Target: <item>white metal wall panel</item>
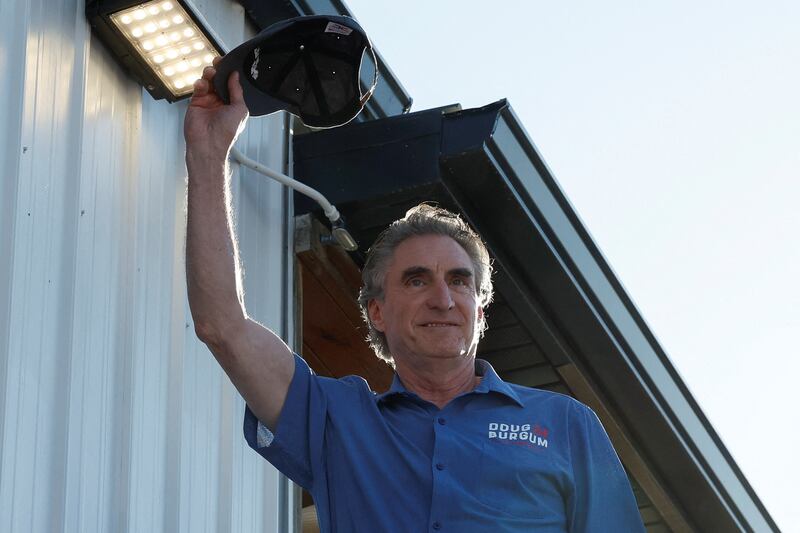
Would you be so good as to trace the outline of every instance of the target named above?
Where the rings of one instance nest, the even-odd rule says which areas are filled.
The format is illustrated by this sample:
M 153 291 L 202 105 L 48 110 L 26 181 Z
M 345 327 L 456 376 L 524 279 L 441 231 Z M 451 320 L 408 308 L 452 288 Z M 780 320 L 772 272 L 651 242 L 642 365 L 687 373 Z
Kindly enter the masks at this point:
M 183 163 L 182 119 L 187 105 L 155 101 L 119 67 L 105 47 L 91 35 L 79 0 L 0 2 L 0 88 L 10 103 L 0 123 L 0 247 L 0 532 L 276 532 L 287 526 L 288 483 L 244 444 L 241 434 L 243 402 L 205 347 L 197 341 L 186 302 L 183 259 L 185 224 L 185 167 Z M 250 174 L 235 174 L 234 185 L 241 251 L 245 260 L 247 303 L 253 317 L 287 334 L 290 303 L 285 193 L 280 187 Z M 287 133 L 283 117 L 252 120 L 241 143 L 248 155 L 281 168 Z M 231 1 L 203 2 L 203 14 L 227 43 L 238 43 L 247 32 L 241 8 Z

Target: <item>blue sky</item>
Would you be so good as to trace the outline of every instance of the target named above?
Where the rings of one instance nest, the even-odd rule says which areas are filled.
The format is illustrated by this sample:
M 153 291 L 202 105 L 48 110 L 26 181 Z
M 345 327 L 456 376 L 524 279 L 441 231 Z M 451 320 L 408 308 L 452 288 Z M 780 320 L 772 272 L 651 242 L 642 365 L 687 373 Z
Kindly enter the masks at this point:
M 770 1 L 758 4 L 737 1 L 587 2 L 408 0 L 402 2 L 346 1 L 415 102 L 413 111 L 453 103 L 474 107 L 507 97 L 590 232 L 739 465 L 783 531 L 800 531 L 800 507 L 794 502 L 800 475 L 800 421 L 795 394 L 800 367 L 800 211 L 800 2 Z

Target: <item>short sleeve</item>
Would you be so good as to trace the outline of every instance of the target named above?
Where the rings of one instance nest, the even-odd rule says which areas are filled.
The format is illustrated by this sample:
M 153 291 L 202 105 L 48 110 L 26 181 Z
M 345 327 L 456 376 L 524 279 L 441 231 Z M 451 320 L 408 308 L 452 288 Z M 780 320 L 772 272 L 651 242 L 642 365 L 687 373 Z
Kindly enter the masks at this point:
M 317 378 L 304 360 L 295 354 L 295 371 L 274 433 L 261 423 L 247 406 L 245 411 L 244 426 L 244 435 L 249 445 L 277 469 L 302 487 L 311 490 L 314 480 L 314 473 L 320 471 L 323 456 L 321 448 L 325 429 L 327 406 L 326 398 L 318 386 Z
M 644 532 L 643 524 L 629 480 L 615 451 L 599 419 L 592 410 L 575 401 L 570 409 L 569 422 L 569 441 L 573 478 L 572 490 L 567 502 L 569 533 L 589 533 Z

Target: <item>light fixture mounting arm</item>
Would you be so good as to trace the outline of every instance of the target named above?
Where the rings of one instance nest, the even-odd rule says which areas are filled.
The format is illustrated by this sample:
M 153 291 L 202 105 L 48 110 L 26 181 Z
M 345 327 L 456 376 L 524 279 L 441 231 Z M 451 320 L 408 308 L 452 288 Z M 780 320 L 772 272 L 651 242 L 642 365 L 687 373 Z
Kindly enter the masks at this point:
M 268 177 L 316 201 L 321 207 L 325 215 L 331 223 L 333 236 L 340 245 L 348 251 L 354 251 L 358 249 L 358 245 L 354 239 L 344 227 L 341 215 L 335 207 L 318 191 L 298 181 L 272 169 L 246 156 L 237 148 L 232 147 L 230 151 L 231 159 L 239 164 Z

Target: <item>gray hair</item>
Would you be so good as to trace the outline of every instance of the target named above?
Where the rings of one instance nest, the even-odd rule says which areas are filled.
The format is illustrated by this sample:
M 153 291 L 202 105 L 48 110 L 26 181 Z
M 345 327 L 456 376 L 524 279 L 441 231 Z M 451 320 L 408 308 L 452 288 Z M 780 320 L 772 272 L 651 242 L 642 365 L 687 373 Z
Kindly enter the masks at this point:
M 403 218 L 395 221 L 381 233 L 367 253 L 365 264 L 362 270 L 362 285 L 358 299 L 362 315 L 368 329 L 367 340 L 377 356 L 394 367 L 394 362 L 384 333 L 376 329 L 369 318 L 368 303 L 372 300 L 383 300 L 386 271 L 396 248 L 404 241 L 414 236 L 439 235 L 450 237 L 460 245 L 471 259 L 475 273 L 475 285 L 478 305 L 484 308 L 492 301 L 493 292 L 491 260 L 487 248 L 477 234 L 458 215 L 439 207 L 423 203 L 407 211 Z M 486 329 L 485 317 L 480 317 L 478 325 L 478 332 L 481 337 Z

